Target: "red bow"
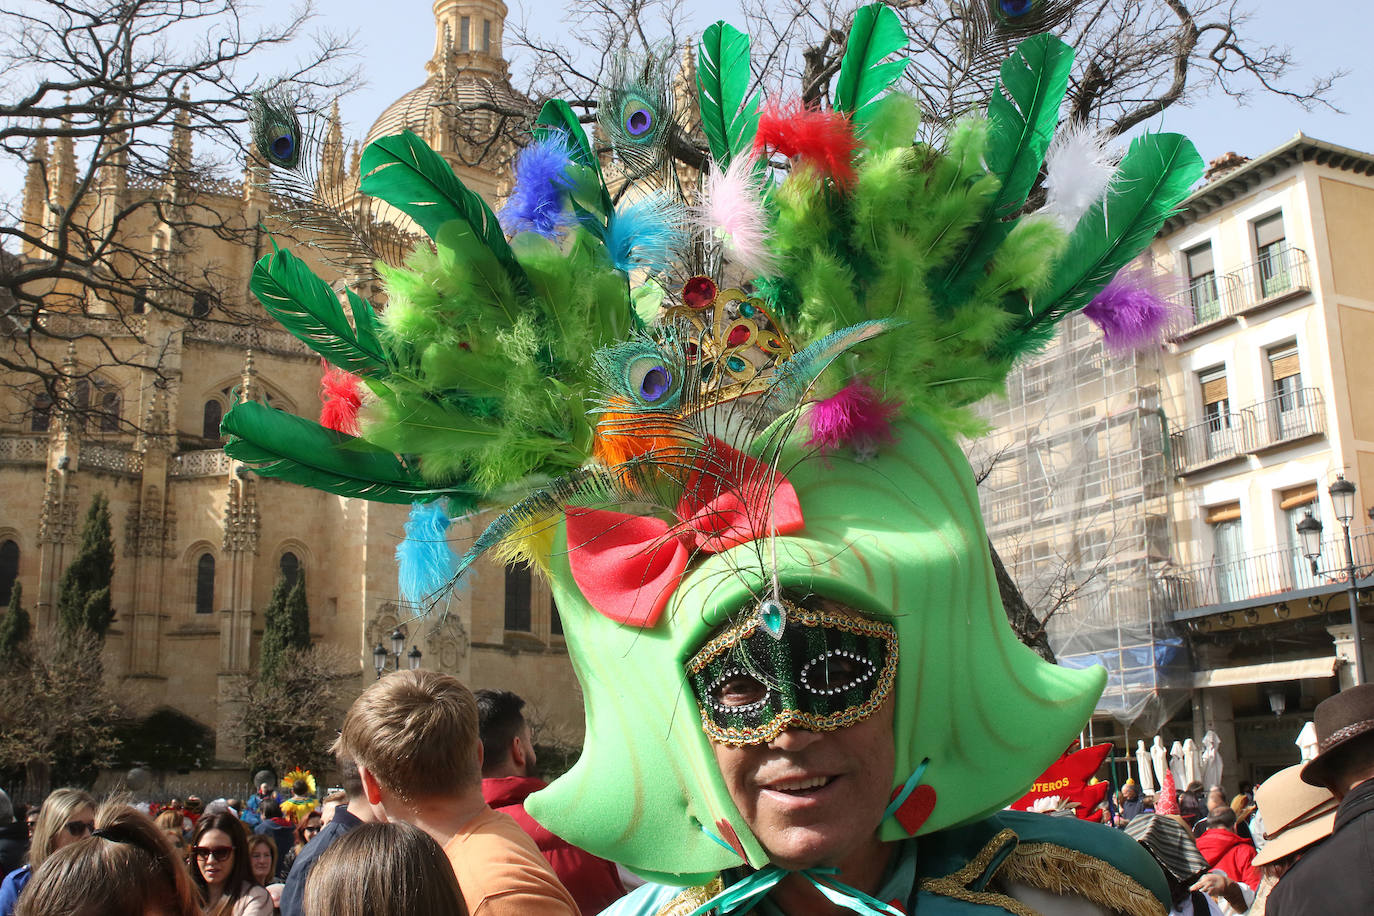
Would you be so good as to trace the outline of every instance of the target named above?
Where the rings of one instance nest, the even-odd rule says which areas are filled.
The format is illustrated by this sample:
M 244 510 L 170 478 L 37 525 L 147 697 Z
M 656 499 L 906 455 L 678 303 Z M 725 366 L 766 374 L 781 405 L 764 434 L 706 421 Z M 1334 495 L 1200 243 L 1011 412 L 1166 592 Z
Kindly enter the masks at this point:
M 803 519 L 796 493 L 789 481 L 760 462 L 713 438 L 696 458 L 675 514 L 680 521 L 674 526 L 660 518 L 578 507 L 566 507 L 570 566 L 574 579 L 593 608 L 612 620 L 641 627 L 654 627 L 685 571 L 694 550 L 717 553 L 769 534 L 790 534 L 803 528 Z

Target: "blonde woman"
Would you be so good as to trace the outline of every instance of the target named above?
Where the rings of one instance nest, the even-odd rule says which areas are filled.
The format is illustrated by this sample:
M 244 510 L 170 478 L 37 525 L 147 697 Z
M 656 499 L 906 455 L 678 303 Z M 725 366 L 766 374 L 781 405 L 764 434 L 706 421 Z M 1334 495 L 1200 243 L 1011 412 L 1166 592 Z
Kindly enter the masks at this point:
M 121 802 L 106 802 L 96 815 L 93 835 L 74 841 L 45 859 L 34 875 L 20 900 L 16 916 L 199 916 L 198 899 L 186 870 L 166 834 L 144 814 Z
M 0 916 L 11 916 L 15 913 L 20 894 L 31 877 L 49 856 L 61 849 L 90 835 L 95 828 L 96 802 L 90 793 L 70 787 L 54 790 L 44 801 L 32 837 L 26 865 L 8 875 L 0 885 Z
M 359 825 L 337 839 L 316 861 L 305 884 L 303 912 L 307 916 L 467 916 L 467 910 L 451 864 L 439 844 L 420 829 L 401 821 Z

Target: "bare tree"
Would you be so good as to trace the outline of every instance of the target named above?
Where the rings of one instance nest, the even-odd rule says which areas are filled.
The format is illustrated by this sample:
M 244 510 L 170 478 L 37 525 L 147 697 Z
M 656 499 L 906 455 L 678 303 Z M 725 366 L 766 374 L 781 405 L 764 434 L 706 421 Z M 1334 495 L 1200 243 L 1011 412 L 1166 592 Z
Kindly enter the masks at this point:
M 220 241 L 250 249 L 260 244 L 258 226 L 216 204 L 239 193 L 243 128 L 252 91 L 260 86 L 256 69 L 300 46 L 300 62 L 280 75 L 308 95 L 332 94 L 346 88 L 354 76 L 340 67 L 349 51 L 346 39 L 327 34 L 307 35 L 310 6 L 282 11 L 280 22 L 251 25 L 245 0 L 15 0 L 0 16 L 0 169 L 24 175 L 24 197 L 0 202 L 0 385 L 25 391 L 18 404 L 43 399 L 46 408 L 74 414 L 102 409 L 85 385 L 107 366 L 162 372 L 167 342 L 148 332 L 150 314 L 203 319 L 211 302 L 245 313 L 246 291 L 231 288 L 228 272 L 212 257 L 193 257 L 197 249 Z
M 244 744 L 245 757 L 253 767 L 268 767 L 283 773 L 297 765 L 323 772 L 330 759 L 329 750 L 352 696 L 347 691 L 348 684 L 356 684 L 359 673 L 353 660 L 340 650 L 327 646 L 314 646 L 306 650 L 294 649 L 284 652 L 277 672 L 271 679 L 257 675 L 243 683 L 238 699 L 241 711 L 230 725 Z

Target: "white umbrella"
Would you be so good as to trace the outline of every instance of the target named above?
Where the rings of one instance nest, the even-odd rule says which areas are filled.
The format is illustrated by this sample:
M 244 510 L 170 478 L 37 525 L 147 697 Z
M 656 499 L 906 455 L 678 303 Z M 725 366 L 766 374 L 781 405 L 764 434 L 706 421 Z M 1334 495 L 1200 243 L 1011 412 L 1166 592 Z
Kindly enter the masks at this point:
M 1184 755 L 1182 743 L 1176 740 L 1169 748 L 1169 769 L 1172 774 L 1177 789 L 1182 792 L 1189 784 L 1185 778 L 1185 770 L 1183 760 Z
M 1164 777 L 1168 770 L 1168 752 L 1162 741 L 1162 737 L 1156 734 L 1149 751 L 1152 761 L 1157 786 L 1162 788 L 1164 784 Z
M 1299 747 L 1301 761 L 1306 762 L 1316 757 L 1319 743 L 1315 731 L 1314 723 L 1309 720 L 1303 727 L 1294 743 Z
M 1183 742 L 1183 761 L 1185 780 L 1185 786 L 1202 781 L 1202 772 L 1197 745 L 1191 737 Z M 1211 784 L 1207 784 L 1209 789 Z
M 1156 785 L 1152 770 L 1152 761 L 1143 739 L 1139 739 L 1137 743 L 1136 755 L 1140 780 L 1140 787 L 1142 795 L 1153 795 L 1156 791 Z
M 1221 785 L 1223 764 L 1219 749 L 1221 742 L 1219 736 L 1210 728 L 1203 736 L 1203 750 L 1201 754 L 1202 781 L 1209 787 Z

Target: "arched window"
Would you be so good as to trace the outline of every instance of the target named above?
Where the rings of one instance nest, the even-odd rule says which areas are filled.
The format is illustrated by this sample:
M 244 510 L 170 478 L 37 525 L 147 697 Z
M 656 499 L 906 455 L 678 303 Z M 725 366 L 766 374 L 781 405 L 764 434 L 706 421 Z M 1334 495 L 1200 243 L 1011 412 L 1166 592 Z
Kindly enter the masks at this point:
M 223 414 L 223 408 L 218 400 L 207 400 L 203 407 L 202 437 L 208 439 L 217 439 L 221 438 L 220 426 Z
M 509 631 L 530 632 L 532 628 L 531 608 L 532 582 L 530 569 L 526 566 L 506 567 L 505 576 L 504 628 Z
M 20 554 L 19 545 L 13 540 L 7 540 L 0 544 L 0 606 L 7 606 L 11 600 L 13 587 L 17 580 Z
M 212 554 L 207 552 L 201 555 L 197 561 L 196 572 L 195 603 L 195 614 L 212 614 L 214 609 L 215 560 Z
M 300 573 L 301 566 L 299 558 L 293 552 L 287 551 L 282 554 L 279 565 L 280 571 L 287 584 L 288 588 L 294 586 Z
M 39 433 L 48 432 L 51 424 L 53 401 L 47 393 L 41 393 L 34 399 L 31 416 L 30 425 L 31 432 Z
M 99 427 L 102 432 L 112 432 L 119 430 L 120 410 L 120 397 L 118 393 L 113 391 L 107 391 L 100 397 L 100 404 Z

